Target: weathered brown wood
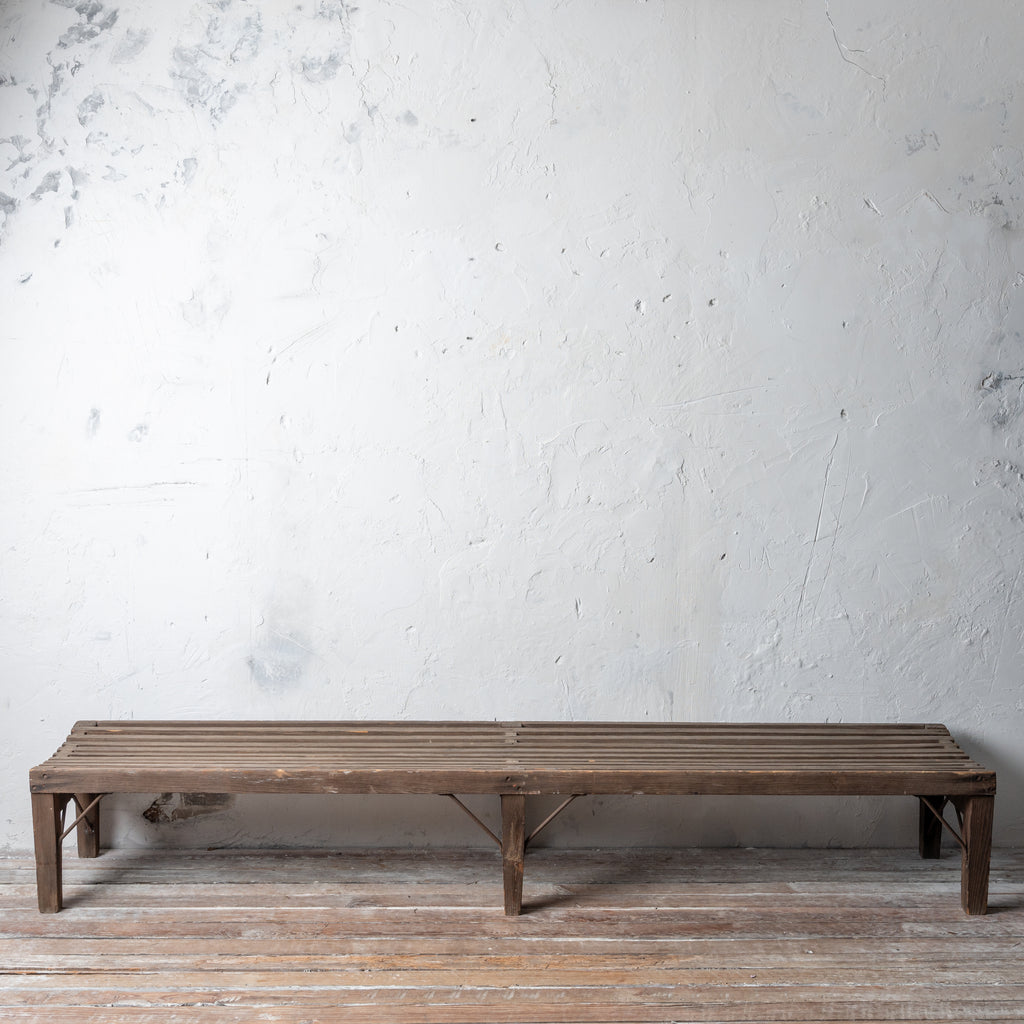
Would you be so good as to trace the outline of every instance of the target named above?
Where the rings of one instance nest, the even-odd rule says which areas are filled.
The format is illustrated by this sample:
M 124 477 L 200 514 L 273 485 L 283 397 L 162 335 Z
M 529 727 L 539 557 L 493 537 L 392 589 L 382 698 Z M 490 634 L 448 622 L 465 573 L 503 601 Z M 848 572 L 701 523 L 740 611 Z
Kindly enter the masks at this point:
M 817 1024 L 863 1024 L 863 1007 L 839 997 L 800 1006 L 799 1010 L 770 1001 L 745 1004 L 740 1011 L 729 1004 L 713 1004 L 709 1001 L 654 1005 L 575 1004 L 569 1009 L 560 1001 L 542 1005 L 506 997 L 504 1004 L 479 1006 L 466 1001 L 454 1006 L 430 999 L 419 1005 L 393 1006 L 386 1002 L 368 1001 L 355 1007 L 314 1004 L 316 1024 L 480 1024 L 484 1021 L 505 1024 L 670 1024 L 676 1022 L 720 1024 L 729 1021 L 756 1021 L 760 1024 Z M 56 1008 L 61 1024 L 185 1024 L 201 1012 L 204 1020 L 220 1024 L 252 1024 L 255 1011 L 247 1007 L 241 1009 L 205 1004 L 187 1014 L 168 1017 L 166 1009 L 134 1006 Z M 904 1024 L 979 1024 L 983 1021 L 1002 1021 L 1019 1024 L 1015 1001 L 990 1000 L 979 1017 L 976 1002 L 954 999 L 936 1005 L 927 1018 L 920 1017 L 912 1005 L 895 1007 L 898 1016 L 873 1017 L 872 1021 L 899 1021 Z M 260 1007 L 258 1019 L 265 1024 L 310 1024 L 309 1006 Z M 4 1014 L 5 1020 L 51 1024 L 53 1011 L 13 1007 Z
M 39 911 L 43 913 L 58 913 L 62 908 L 62 852 L 59 838 L 61 831 L 61 811 L 69 798 L 58 794 L 46 793 L 32 793 L 32 806 L 38 902 Z
M 913 795 L 938 792 L 959 801 L 992 796 L 996 775 L 966 756 L 943 725 L 846 724 L 367 722 L 79 722 L 54 756 L 29 772 L 33 795 L 102 792 L 489 794 L 501 796 L 504 826 L 512 828 L 524 812 L 526 795 L 581 794 L 723 795 Z M 521 904 L 522 869 L 521 844 L 517 833 L 503 847 L 505 908 Z M 971 907 L 983 906 L 981 857 L 987 857 L 985 841 L 979 838 L 963 869 Z M 86 816 L 78 832 L 81 856 L 94 856 L 99 847 L 98 808 Z M 921 820 L 921 853 L 928 857 L 939 848 L 932 821 Z M 972 815 L 979 837 L 985 833 L 984 813 L 976 808 Z
M 961 799 L 960 804 L 962 808 L 964 849 L 962 855 L 961 890 L 961 901 L 964 911 L 970 915 L 984 915 L 987 910 L 994 800 L 991 796 L 973 796 Z
M 503 883 L 504 899 L 504 908 L 506 916 L 516 916 L 521 912 L 524 875 L 524 867 L 526 832 L 525 823 L 525 797 L 518 794 L 501 794 Z
M 943 827 L 935 812 L 941 814 L 946 803 L 946 796 L 927 796 L 919 799 L 919 852 L 921 857 L 925 859 L 938 859 L 941 854 L 941 843 Z
M 490 850 L 379 851 L 311 852 L 108 851 L 103 861 L 66 859 L 67 899 L 83 912 L 42 917 L 32 907 L 30 858 L 0 859 L 0 1020 L 37 1024 L 182 1024 L 197 1019 L 221 1024 L 331 1022 L 382 1024 L 620 1022 L 770 1024 L 1024 1021 L 1024 851 L 994 850 L 991 877 L 995 915 L 968 918 L 942 894 L 960 871 L 955 859 L 920 861 L 903 850 L 560 850 L 542 847 L 532 854 L 535 876 L 546 884 L 531 891 L 530 914 L 507 920 L 495 906 L 494 855 Z M 785 880 L 806 878 L 815 884 L 798 888 Z M 262 864 L 257 885 L 243 883 Z M 335 868 L 349 881 L 333 886 Z

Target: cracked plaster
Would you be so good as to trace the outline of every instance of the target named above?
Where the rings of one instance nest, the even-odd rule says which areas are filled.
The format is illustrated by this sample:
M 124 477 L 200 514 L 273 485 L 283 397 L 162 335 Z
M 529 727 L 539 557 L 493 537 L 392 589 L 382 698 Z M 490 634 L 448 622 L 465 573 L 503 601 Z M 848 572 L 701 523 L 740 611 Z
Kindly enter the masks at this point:
M 931 4 L 864 2 L 454 2 L 442 5 L 204 2 L 179 5 L 11 0 L 0 9 L 0 343 L 3 347 L 0 654 L 3 676 L 2 847 L 31 845 L 25 772 L 57 746 L 77 717 L 315 717 L 942 720 L 1001 775 L 996 841 L 1022 840 L 1021 680 L 1024 250 L 1021 234 L 1024 102 L 1017 83 L 1024 10 L 1008 0 L 984 0 L 935 15 Z M 914 809 L 875 802 L 688 801 L 681 805 L 578 802 L 562 821 L 565 842 L 913 843 Z M 354 798 L 341 833 L 313 802 L 295 801 L 273 829 L 254 799 L 147 824 L 150 795 L 112 807 L 115 842 L 476 842 L 472 827 L 410 800 L 393 816 Z

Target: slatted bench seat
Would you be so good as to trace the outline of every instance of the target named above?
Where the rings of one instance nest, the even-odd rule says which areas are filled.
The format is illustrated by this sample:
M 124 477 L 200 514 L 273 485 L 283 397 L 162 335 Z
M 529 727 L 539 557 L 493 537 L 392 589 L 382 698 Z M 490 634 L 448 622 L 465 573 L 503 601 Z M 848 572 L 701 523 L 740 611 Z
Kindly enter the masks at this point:
M 42 912 L 58 912 L 62 907 L 61 843 L 77 827 L 79 857 L 94 857 L 100 850 L 100 798 L 111 793 L 436 794 L 454 799 L 492 838 L 502 850 L 505 914 L 521 912 L 525 846 L 579 794 L 913 796 L 919 800 L 919 850 L 922 857 L 938 857 L 943 827 L 952 833 L 962 849 L 961 902 L 968 915 L 986 913 L 995 774 L 967 757 L 941 724 L 737 724 L 410 722 L 293 722 L 79 721 L 55 755 L 30 771 L 39 905 Z M 495 834 L 457 798 L 469 794 L 491 794 L 500 797 L 501 835 Z M 566 800 L 530 833 L 525 829 L 528 796 L 562 794 Z M 947 802 L 954 808 L 959 831 L 943 816 Z

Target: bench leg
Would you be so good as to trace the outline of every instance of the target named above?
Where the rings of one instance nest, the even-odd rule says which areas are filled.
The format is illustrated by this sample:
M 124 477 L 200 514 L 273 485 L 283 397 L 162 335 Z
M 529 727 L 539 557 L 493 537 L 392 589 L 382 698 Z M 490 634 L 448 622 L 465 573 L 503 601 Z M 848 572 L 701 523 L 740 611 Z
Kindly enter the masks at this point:
M 946 796 L 929 796 L 919 799 L 919 848 L 920 856 L 925 859 L 939 859 L 943 827 L 940 821 L 924 802 L 926 798 L 937 813 L 941 814 L 946 803 Z
M 78 854 L 79 858 L 94 858 L 98 856 L 100 851 L 100 804 L 96 803 L 81 819 L 76 830 L 77 836 Z M 78 793 L 74 795 L 80 807 L 87 808 L 97 795 Z
M 964 849 L 962 858 L 961 897 L 963 910 L 970 915 L 984 915 L 987 911 L 990 859 L 994 805 L 994 796 L 970 796 L 958 799 L 957 803 L 962 812 Z
M 503 880 L 504 886 L 504 908 L 506 916 L 517 916 L 521 913 L 525 852 L 525 796 L 520 794 L 501 794 Z
M 40 913 L 56 913 L 62 909 L 62 859 L 60 838 L 62 817 L 61 813 L 68 800 L 67 795 L 50 793 L 33 793 L 31 797 L 32 803 L 38 903 Z

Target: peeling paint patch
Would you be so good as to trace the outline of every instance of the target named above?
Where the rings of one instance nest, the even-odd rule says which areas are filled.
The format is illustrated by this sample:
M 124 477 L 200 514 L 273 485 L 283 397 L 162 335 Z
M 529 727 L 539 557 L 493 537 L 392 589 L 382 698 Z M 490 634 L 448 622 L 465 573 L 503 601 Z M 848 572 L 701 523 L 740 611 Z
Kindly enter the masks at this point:
M 104 5 L 97 0 L 82 0 L 76 3 L 72 0 L 52 0 L 56 5 L 76 10 L 80 18 L 79 23 L 70 27 L 59 39 L 58 46 L 65 49 L 94 39 L 113 28 L 117 21 L 118 13 L 116 9 L 105 12 Z
M 982 390 L 995 391 L 1001 388 L 1009 381 L 1019 381 L 1024 379 L 1024 375 L 1009 375 L 996 371 L 986 375 L 983 379 L 980 386 Z
M 95 117 L 98 112 L 105 104 L 105 98 L 98 88 L 96 89 L 79 104 L 77 111 L 78 121 L 83 126 L 87 126 Z
M 176 177 L 186 186 L 190 185 L 195 177 L 198 167 L 198 160 L 194 157 L 189 157 L 182 160 L 176 173 Z
M 342 56 L 336 52 L 332 52 L 327 58 L 303 58 L 301 62 L 302 72 L 306 80 L 312 83 L 321 83 L 334 79 L 343 65 Z
M 343 0 L 320 0 L 317 6 L 316 17 L 326 20 L 335 19 L 342 22 L 347 22 L 351 13 L 359 9 Z
M 7 170 L 11 170 L 20 163 L 26 163 L 30 162 L 32 158 L 31 154 L 25 151 L 31 146 L 31 140 L 19 134 L 0 139 L 0 144 L 5 143 L 12 145 L 18 150 L 18 156 L 8 165 Z
M 222 812 L 232 805 L 235 798 L 230 794 L 190 793 L 163 793 L 143 812 L 142 817 L 154 824 L 164 824 L 206 816 Z
M 110 58 L 112 64 L 126 64 L 135 60 L 149 44 L 152 34 L 146 29 L 140 30 L 128 29 L 124 37 L 116 46 Z
M 247 67 L 258 54 L 263 31 L 260 15 L 233 16 L 228 4 L 221 4 L 221 13 L 213 14 L 207 22 L 203 39 L 191 45 L 180 45 L 173 50 L 170 74 L 189 106 L 205 108 L 216 123 L 237 103 L 238 97 L 249 90 L 250 82 L 238 79 L 239 69 Z
M 61 179 L 61 172 L 57 171 L 51 171 L 46 174 L 40 183 L 31 194 L 31 198 L 38 200 L 45 194 L 51 192 L 55 193 L 59 191 Z

